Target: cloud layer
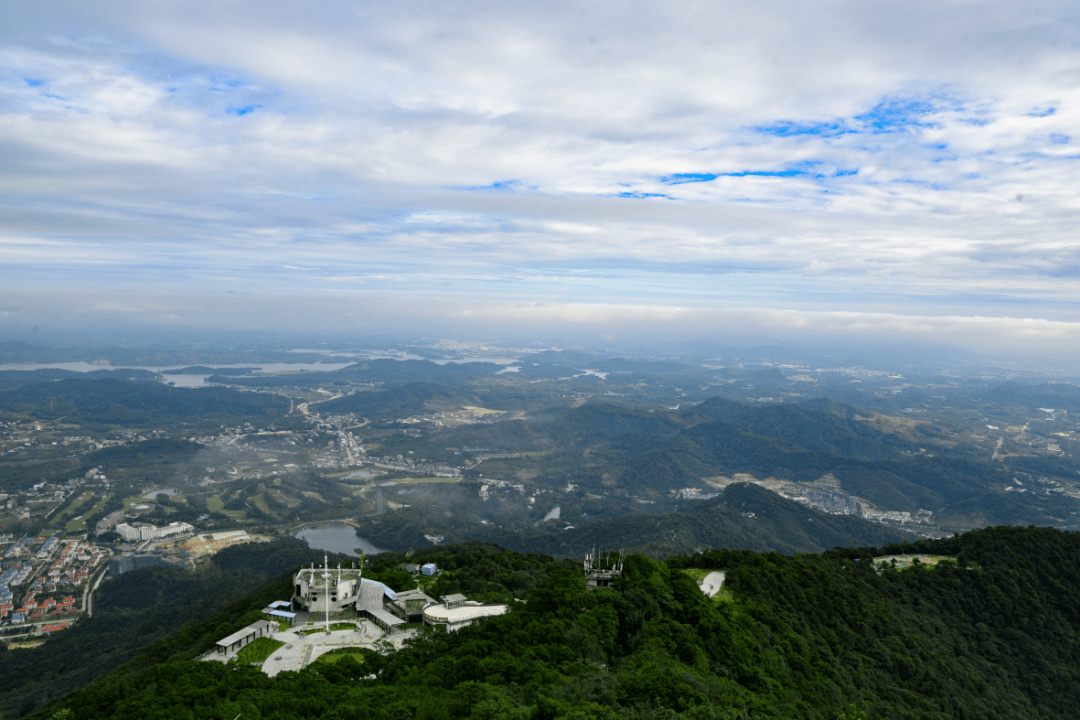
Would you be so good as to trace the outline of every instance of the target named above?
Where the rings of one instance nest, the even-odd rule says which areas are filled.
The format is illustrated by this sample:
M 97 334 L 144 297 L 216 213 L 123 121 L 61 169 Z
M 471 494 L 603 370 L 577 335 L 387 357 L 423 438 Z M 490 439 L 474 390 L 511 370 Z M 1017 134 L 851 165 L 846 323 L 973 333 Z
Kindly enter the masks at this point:
M 719 312 L 722 308 L 794 313 L 825 330 L 850 313 L 912 318 L 910 333 L 927 317 L 957 318 L 984 331 L 952 334 L 951 341 L 1028 350 L 1032 336 L 1016 329 L 1077 322 L 1080 91 L 1080 22 L 1066 3 L 678 3 L 391 3 L 143 2 L 95 8 L 83 3 L 15 3 L 0 28 L 0 280 L 16 300 L 62 289 L 90 298 L 119 291 L 165 311 L 199 304 L 203 295 L 232 291 L 286 299 L 314 314 L 326 298 L 377 302 L 407 323 L 416 297 L 452 312 L 474 307 L 529 308 L 538 322 L 545 307 L 594 307 L 596 316 L 632 322 L 642 306 L 657 312 Z M 219 322 L 273 327 L 273 317 L 251 307 Z M 1036 333 L 1048 351 L 1058 343 Z

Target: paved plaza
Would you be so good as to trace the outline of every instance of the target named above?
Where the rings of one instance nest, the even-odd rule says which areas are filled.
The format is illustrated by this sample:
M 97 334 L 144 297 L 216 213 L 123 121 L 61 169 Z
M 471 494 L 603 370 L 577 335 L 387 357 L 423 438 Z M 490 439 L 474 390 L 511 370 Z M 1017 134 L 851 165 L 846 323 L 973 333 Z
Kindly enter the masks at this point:
M 400 648 L 404 640 L 415 635 L 415 630 L 387 634 L 371 621 L 356 620 L 354 629 L 334 630 L 326 634 L 323 623 L 307 623 L 269 636 L 286 644 L 272 654 L 262 665 L 263 672 L 272 677 L 281 672 L 301 670 L 326 652 L 346 647 L 368 648 L 376 651 L 380 650 L 381 641 L 389 642 L 394 648 Z M 238 650 L 220 654 L 215 650 L 201 657 L 201 660 L 227 662 L 236 657 Z

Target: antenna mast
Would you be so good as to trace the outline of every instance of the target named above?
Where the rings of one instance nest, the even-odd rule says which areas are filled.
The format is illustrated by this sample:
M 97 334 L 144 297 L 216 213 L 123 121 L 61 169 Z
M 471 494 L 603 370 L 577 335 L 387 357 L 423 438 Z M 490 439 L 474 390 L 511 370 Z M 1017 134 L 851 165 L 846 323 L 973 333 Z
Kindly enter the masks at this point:
M 325 610 L 325 630 L 328 635 L 330 632 L 329 610 L 330 596 L 330 581 L 331 575 L 329 572 L 328 561 L 328 557 L 326 553 L 324 553 L 324 568 L 323 573 L 325 598 L 324 602 Z

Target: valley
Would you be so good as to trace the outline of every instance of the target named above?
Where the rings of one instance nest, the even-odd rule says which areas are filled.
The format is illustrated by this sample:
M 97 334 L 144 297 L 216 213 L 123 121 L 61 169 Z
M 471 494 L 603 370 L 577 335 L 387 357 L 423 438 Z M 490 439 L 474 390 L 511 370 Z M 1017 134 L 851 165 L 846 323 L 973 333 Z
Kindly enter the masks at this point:
M 352 518 L 376 545 L 402 550 L 432 542 L 520 537 L 577 554 L 598 534 L 612 545 L 632 539 L 603 524 L 627 516 L 626 529 L 720 504 L 729 489 L 750 482 L 811 513 L 869 521 L 882 531 L 936 537 L 990 524 L 1032 524 L 1068 527 L 1080 523 L 1080 473 L 1074 459 L 1080 396 L 1073 384 L 1006 377 L 906 376 L 858 367 L 615 358 L 561 351 L 519 353 L 501 347 L 496 363 L 471 354 L 459 360 L 368 358 L 327 370 L 207 375 L 209 387 L 174 388 L 151 370 L 100 369 L 90 375 L 56 370 L 0 371 L 0 507 L 0 533 L 85 539 L 106 534 L 122 520 L 160 525 L 184 521 L 201 533 L 238 530 L 277 535 L 305 523 Z M 702 549 L 676 533 L 673 541 L 635 539 L 634 550 L 661 553 Z M 748 508 L 734 523 L 751 526 L 759 514 Z M 405 348 L 405 356 L 434 355 L 430 348 Z

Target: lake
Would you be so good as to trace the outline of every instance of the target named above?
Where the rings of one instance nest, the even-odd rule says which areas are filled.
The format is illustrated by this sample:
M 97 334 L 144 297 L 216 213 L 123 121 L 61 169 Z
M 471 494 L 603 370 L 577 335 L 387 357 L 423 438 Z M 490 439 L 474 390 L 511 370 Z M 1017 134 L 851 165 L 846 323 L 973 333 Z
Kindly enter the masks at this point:
M 356 548 L 361 549 L 366 556 L 387 551 L 378 548 L 365 539 L 356 535 L 356 530 L 354 526 L 342 523 L 332 524 L 306 528 L 294 533 L 294 537 L 305 540 L 311 548 L 357 556 Z

